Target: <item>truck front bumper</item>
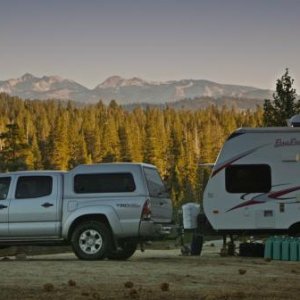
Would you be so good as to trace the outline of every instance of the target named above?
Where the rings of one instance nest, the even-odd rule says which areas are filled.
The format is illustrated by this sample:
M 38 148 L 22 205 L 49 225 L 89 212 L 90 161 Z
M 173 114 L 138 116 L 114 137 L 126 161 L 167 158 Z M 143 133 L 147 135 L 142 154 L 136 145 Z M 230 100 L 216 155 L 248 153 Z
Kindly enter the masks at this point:
M 149 239 L 175 239 L 178 235 L 178 225 L 170 223 L 165 224 L 159 223 L 155 223 L 152 221 L 141 221 L 139 230 L 139 234 L 140 238 Z

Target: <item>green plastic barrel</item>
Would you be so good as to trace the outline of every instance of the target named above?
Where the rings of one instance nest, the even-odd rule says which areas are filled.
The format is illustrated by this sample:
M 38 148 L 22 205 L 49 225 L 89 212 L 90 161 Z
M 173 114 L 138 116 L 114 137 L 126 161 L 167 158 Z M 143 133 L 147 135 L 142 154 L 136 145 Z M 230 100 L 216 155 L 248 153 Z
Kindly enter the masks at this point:
M 273 254 L 273 245 L 274 239 L 273 237 L 269 237 L 265 242 L 264 254 L 264 258 L 272 258 Z
M 299 258 L 299 252 L 298 254 L 299 250 L 298 251 L 299 244 L 299 240 L 295 238 L 293 239 L 291 239 L 290 244 L 290 260 L 293 261 L 297 261 Z
M 285 260 L 286 261 L 290 260 L 290 245 L 291 239 L 287 237 L 283 239 L 281 245 L 282 249 L 281 250 L 281 260 Z
M 282 238 L 280 237 L 275 237 L 273 243 L 273 248 L 272 259 L 276 260 L 280 260 L 281 258 L 282 242 Z

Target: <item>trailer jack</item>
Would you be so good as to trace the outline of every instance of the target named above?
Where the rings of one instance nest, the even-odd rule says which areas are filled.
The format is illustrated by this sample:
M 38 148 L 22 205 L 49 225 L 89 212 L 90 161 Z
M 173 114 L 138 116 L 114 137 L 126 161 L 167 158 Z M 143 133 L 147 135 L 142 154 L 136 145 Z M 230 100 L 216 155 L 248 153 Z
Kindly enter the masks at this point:
M 236 253 L 236 247 L 234 241 L 233 235 L 229 235 L 230 240 L 227 244 L 227 234 L 223 235 L 223 245 L 221 249 L 220 254 L 222 256 L 234 256 Z

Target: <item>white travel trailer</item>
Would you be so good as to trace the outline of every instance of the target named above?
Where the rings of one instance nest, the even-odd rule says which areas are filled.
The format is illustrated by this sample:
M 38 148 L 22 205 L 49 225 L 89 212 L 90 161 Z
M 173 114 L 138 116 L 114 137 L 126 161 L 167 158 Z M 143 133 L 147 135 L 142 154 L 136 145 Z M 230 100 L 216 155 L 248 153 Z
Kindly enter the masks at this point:
M 234 234 L 289 233 L 295 234 L 300 233 L 300 127 L 279 127 L 277 128 L 242 128 L 237 130 L 228 138 L 220 152 L 213 169 L 204 193 L 203 206 L 205 215 L 213 229 L 222 234 Z

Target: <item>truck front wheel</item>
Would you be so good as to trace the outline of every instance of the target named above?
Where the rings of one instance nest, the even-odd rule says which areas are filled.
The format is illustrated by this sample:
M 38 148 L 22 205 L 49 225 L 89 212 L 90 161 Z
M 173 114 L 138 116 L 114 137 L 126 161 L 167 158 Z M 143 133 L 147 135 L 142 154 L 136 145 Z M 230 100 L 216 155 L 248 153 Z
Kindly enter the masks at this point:
M 79 259 L 90 260 L 97 260 L 105 258 L 110 248 L 111 241 L 111 237 L 110 232 L 107 226 L 101 222 L 93 221 L 89 221 L 78 224 L 73 232 L 71 240 L 71 244 L 74 252 Z

